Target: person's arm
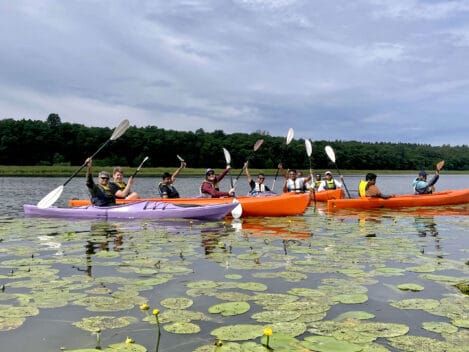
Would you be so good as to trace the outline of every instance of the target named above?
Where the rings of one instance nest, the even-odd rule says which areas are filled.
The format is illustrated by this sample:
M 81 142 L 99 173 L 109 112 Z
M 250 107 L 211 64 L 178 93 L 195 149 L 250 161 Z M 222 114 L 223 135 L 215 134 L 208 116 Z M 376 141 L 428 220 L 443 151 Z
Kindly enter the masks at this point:
M 171 182 L 174 183 L 176 179 L 176 178 L 182 170 L 182 169 L 186 167 L 186 163 L 183 161 L 181 161 L 180 167 L 177 169 L 175 171 L 172 175 L 171 178 Z
M 111 191 L 117 199 L 118 198 L 125 199 L 131 192 L 131 187 L 133 183 L 133 177 L 131 176 L 128 180 L 128 182 L 123 190 L 120 190 L 118 186 L 116 184 L 112 183 L 110 183 Z
M 247 176 L 248 184 L 251 185 L 252 178 L 249 172 L 248 167 L 248 162 L 245 162 L 244 166 L 246 175 Z
M 284 193 L 288 193 L 289 192 L 287 184 L 288 184 L 288 178 L 285 178 L 283 187 L 283 191 Z
M 427 187 L 431 187 L 437 182 L 439 178 L 439 174 L 438 169 L 435 173 L 435 175 L 429 180 L 431 181 L 428 181 Z
M 310 168 L 309 172 L 310 170 L 310 172 L 308 176 L 304 178 L 304 182 L 305 184 L 312 179 L 313 175 L 313 172 L 314 170 Z
M 366 193 L 366 197 L 371 197 L 387 199 L 393 197 L 393 195 L 386 195 L 382 193 L 378 187 L 374 185 L 371 185 L 367 188 Z
M 85 161 L 86 167 L 87 165 L 86 172 L 86 185 L 89 190 L 92 190 L 94 187 L 94 181 L 92 175 L 92 160 L 91 158 L 87 158 Z
M 321 182 L 318 188 L 318 192 L 326 190 L 325 189 L 326 181 L 321 181 Z
M 231 168 L 230 164 L 229 166 L 228 164 L 225 169 L 226 170 L 224 170 L 217 176 L 216 177 L 216 182 L 220 182 L 225 176 L 229 171 Z
M 288 174 L 286 170 L 284 169 L 282 164 L 280 162 L 278 165 L 278 168 L 280 172 L 284 177 L 285 178 L 287 179 L 288 178 Z

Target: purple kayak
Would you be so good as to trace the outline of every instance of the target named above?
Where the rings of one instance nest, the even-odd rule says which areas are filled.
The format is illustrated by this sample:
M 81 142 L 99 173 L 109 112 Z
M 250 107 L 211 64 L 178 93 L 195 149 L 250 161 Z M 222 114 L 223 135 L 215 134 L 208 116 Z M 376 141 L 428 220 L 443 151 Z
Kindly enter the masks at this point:
M 209 220 L 221 220 L 231 212 L 239 203 L 235 202 L 205 205 L 175 204 L 164 202 L 155 202 L 144 201 L 140 202 L 113 206 L 102 207 L 94 206 L 85 206 L 69 208 L 50 207 L 43 209 L 39 208 L 35 205 L 24 204 L 24 215 L 29 216 L 60 218 L 89 219 L 111 220 L 154 219 L 186 219 Z

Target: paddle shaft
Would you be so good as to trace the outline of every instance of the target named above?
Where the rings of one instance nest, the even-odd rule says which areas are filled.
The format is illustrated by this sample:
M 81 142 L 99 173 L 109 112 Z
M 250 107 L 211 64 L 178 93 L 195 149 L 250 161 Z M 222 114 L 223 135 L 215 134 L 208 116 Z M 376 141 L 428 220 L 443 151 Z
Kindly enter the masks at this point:
M 342 180 L 341 180 L 344 187 L 346 191 L 348 198 L 351 198 L 349 191 L 347 187 L 343 178 L 342 176 Z M 334 161 L 334 164 L 336 168 L 338 175 L 342 175 L 341 174 L 338 167 L 336 163 Z
M 148 155 L 147 157 L 145 157 L 143 161 L 140 164 L 133 174 L 131 176 L 132 178 L 136 176 L 136 175 L 140 170 L 145 162 L 149 159 Z

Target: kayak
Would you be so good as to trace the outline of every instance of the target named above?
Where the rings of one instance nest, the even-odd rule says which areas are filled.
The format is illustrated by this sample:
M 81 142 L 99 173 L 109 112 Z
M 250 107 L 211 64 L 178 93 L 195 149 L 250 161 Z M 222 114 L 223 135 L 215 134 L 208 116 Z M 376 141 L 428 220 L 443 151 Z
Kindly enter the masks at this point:
M 26 216 L 33 216 L 59 218 L 90 219 L 109 220 L 154 219 L 186 219 L 209 220 L 221 220 L 230 213 L 233 209 L 239 205 L 238 202 L 233 202 L 217 204 L 197 205 L 180 205 L 163 202 L 157 202 L 142 201 L 129 204 L 125 204 L 113 206 L 101 207 L 89 205 L 71 208 L 61 208 L 57 207 L 39 208 L 35 205 L 24 204 L 23 208 Z
M 279 195 L 257 196 L 242 196 L 234 198 L 175 198 L 172 199 L 154 198 L 135 200 L 130 200 L 118 199 L 117 204 L 130 203 L 143 200 L 147 201 L 160 202 L 176 204 L 195 204 L 202 205 L 232 203 L 235 198 L 241 204 L 243 217 L 268 217 L 283 216 L 300 215 L 304 213 L 310 202 L 310 195 L 305 193 L 297 194 L 298 193 L 284 193 Z M 91 204 L 89 200 L 77 200 L 73 199 L 68 202 L 69 206 L 73 207 L 87 205 Z
M 326 190 L 319 192 L 317 191 L 313 193 L 312 191 L 310 194 L 311 202 L 315 202 L 314 201 L 315 198 L 316 202 L 326 202 L 331 199 L 340 199 L 344 197 L 344 191 L 341 189 L 336 189 L 334 190 Z
M 427 194 L 417 195 L 413 194 L 405 195 L 400 195 L 386 199 L 382 198 L 365 197 L 349 199 L 340 199 L 328 200 L 327 204 L 327 208 L 329 212 L 337 211 L 341 209 L 363 209 L 386 208 L 399 208 L 410 207 L 433 206 L 452 205 L 469 203 L 469 189 L 462 190 L 451 190 Z

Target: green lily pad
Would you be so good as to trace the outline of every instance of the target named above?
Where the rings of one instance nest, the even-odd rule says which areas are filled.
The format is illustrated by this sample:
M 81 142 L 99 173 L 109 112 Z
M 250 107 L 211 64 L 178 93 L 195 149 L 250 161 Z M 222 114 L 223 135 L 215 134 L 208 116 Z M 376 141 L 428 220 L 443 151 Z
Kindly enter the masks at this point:
M 287 321 L 291 321 L 295 320 L 301 316 L 301 312 L 295 311 L 285 311 L 276 310 L 272 311 L 263 311 L 256 313 L 251 316 L 251 318 L 259 322 L 275 322 L 282 321 L 286 322 Z
M 169 309 L 186 309 L 192 306 L 194 302 L 190 299 L 182 297 L 177 297 L 179 298 L 167 298 L 160 301 L 161 306 L 162 306 Z
M 461 346 L 456 346 L 451 343 L 427 337 L 407 335 L 405 336 L 401 336 L 390 338 L 388 340 L 391 346 L 400 350 L 405 351 L 418 351 L 423 349 L 429 352 L 441 352 L 446 351 L 463 352 L 465 347 Z
M 226 273 L 225 278 L 234 280 L 238 280 L 242 279 L 243 276 L 239 274 L 227 274 Z
M 424 287 L 420 285 L 411 283 L 403 283 L 405 284 L 400 284 L 397 286 L 400 290 L 407 291 L 409 290 L 414 292 L 421 291 L 425 288 Z
M 208 310 L 209 313 L 214 313 L 214 314 L 218 313 L 222 315 L 223 316 L 229 316 L 242 314 L 250 310 L 250 306 L 249 303 L 245 302 L 229 302 L 225 303 L 222 303 L 211 306 Z
M 362 350 L 362 346 L 346 341 L 337 340 L 333 337 L 327 336 L 307 336 L 302 344 L 302 345 L 311 350 L 322 352 L 349 352 L 360 351 Z
M 335 301 L 345 304 L 355 304 L 364 303 L 368 300 L 368 296 L 366 294 L 362 294 L 358 293 L 359 294 L 343 294 L 332 297 L 332 300 Z
M 333 319 L 339 321 L 350 319 L 365 320 L 369 319 L 373 319 L 375 316 L 374 314 L 364 311 L 350 311 L 341 314 L 335 318 Z
M 264 327 L 262 325 L 244 324 L 239 324 L 237 325 L 227 325 L 216 329 L 211 331 L 211 335 L 216 336 L 219 340 L 237 341 L 241 341 L 253 339 L 263 336 L 263 331 Z
M 444 322 L 422 322 L 422 327 L 426 330 L 433 332 L 440 333 L 446 333 L 448 334 L 453 333 L 458 331 L 457 327 L 451 324 Z
M 269 288 L 264 284 L 256 282 L 242 282 L 244 283 L 239 283 L 237 286 L 238 288 L 253 291 L 265 291 Z
M 93 317 L 85 317 L 80 321 L 73 323 L 73 325 L 83 330 L 93 332 L 102 331 L 108 329 L 113 329 L 125 327 L 129 325 L 138 321 L 135 317 L 125 316 L 126 317 L 103 316 L 95 316 Z
M 440 302 L 436 300 L 432 299 L 404 299 L 406 300 L 392 301 L 391 300 L 390 305 L 397 308 L 402 309 L 418 309 L 429 310 L 434 309 L 440 305 Z
M 200 332 L 201 328 L 197 325 L 189 322 L 173 322 L 175 323 L 163 325 L 164 330 L 165 330 L 171 333 L 178 334 L 194 334 Z
M 26 319 L 23 317 L 4 317 L 0 316 L 0 331 L 6 331 L 13 330 L 20 327 L 25 321 Z

